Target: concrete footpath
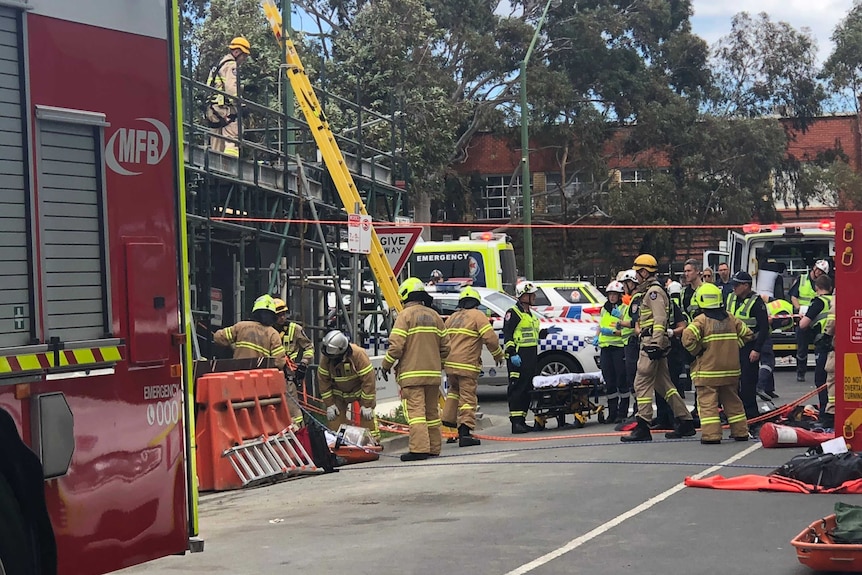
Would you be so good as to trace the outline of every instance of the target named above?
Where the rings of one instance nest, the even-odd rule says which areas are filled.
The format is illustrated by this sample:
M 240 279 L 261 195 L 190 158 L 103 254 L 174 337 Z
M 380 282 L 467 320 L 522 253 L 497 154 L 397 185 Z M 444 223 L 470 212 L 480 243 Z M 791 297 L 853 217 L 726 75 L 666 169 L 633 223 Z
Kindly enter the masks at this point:
M 139 574 L 198 573 L 267 574 L 301 573 L 503 575 L 637 572 L 641 574 L 694 573 L 801 575 L 811 572 L 798 562 L 789 540 L 816 519 L 831 513 L 835 501 L 855 502 L 846 496 L 718 491 L 683 487 L 685 476 L 766 474 L 804 449 L 766 450 L 757 442 L 702 446 L 697 438 L 669 441 L 657 434 L 652 444 L 622 444 L 610 426 L 589 422 L 584 429 L 553 431 L 511 437 L 506 419 L 492 416 L 480 435 L 501 437 L 470 449 L 444 443 L 443 455 L 428 462 L 402 463 L 396 457 L 407 448 L 391 440 L 379 462 L 343 467 L 339 472 L 243 491 L 202 496 L 201 521 L 205 553 L 164 559 L 122 571 Z M 805 383 L 794 389 L 779 387 L 783 399 L 802 395 Z

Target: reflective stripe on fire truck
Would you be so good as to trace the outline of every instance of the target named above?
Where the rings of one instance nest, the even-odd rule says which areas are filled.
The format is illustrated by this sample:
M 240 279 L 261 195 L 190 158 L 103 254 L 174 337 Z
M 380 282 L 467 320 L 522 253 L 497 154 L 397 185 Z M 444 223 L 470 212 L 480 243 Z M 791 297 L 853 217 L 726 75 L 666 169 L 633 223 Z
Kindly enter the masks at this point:
M 105 346 L 101 347 L 39 352 L 41 353 L 28 353 L 4 356 L 0 356 L 0 375 L 46 370 L 46 369 L 112 363 L 116 363 L 123 359 L 121 346 Z

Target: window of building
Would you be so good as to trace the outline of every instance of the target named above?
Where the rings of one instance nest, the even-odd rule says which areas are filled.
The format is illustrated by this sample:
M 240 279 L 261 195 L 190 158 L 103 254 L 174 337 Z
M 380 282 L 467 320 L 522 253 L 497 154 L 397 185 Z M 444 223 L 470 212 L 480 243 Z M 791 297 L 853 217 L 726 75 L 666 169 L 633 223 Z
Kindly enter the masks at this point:
M 486 184 L 482 190 L 482 202 L 477 215 L 481 219 L 509 219 L 511 212 L 511 208 L 508 197 L 515 198 L 516 211 L 520 211 L 522 190 L 520 175 L 513 179 L 510 174 L 503 176 L 486 176 Z M 509 196 L 506 195 L 509 190 Z

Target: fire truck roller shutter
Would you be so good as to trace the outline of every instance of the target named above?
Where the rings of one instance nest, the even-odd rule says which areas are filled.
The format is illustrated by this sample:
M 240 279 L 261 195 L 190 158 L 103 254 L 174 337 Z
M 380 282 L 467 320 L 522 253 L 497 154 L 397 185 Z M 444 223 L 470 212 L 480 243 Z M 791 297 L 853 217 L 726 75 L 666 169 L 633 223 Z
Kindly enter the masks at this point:
M 30 317 L 31 304 L 29 289 L 28 225 L 25 151 L 23 126 L 21 114 L 23 95 L 20 71 L 20 10 L 0 6 L 0 259 L 3 263 L 0 273 L 0 323 L 11 328 L 0 330 L 0 348 L 23 346 L 30 342 L 32 321 Z
M 110 328 L 109 301 L 108 256 L 105 233 L 107 226 L 104 196 L 104 176 L 97 151 L 101 148 L 101 127 L 83 113 L 80 118 L 68 113 L 69 121 L 56 121 L 50 111 L 36 108 L 38 145 L 37 163 L 41 228 L 40 233 L 44 266 L 43 274 L 46 339 L 57 337 L 63 342 L 103 339 Z

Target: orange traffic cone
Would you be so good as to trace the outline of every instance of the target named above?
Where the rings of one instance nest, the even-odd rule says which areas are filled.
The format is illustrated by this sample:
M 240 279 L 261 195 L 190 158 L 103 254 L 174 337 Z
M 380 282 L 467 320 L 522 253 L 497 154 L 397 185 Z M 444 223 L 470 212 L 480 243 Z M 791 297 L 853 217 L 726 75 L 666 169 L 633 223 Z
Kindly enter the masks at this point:
M 817 446 L 826 441 L 834 438 L 834 434 L 807 430 L 803 428 L 786 426 L 767 422 L 762 425 L 759 433 L 759 437 L 764 448 L 803 447 L 812 447 Z

